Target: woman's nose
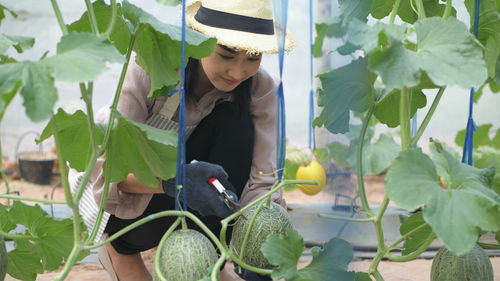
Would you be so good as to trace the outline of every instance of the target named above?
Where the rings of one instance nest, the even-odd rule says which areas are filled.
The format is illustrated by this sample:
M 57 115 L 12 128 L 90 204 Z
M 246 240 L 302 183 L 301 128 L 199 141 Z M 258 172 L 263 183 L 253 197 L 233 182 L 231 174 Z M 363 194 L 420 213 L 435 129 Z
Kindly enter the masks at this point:
M 236 63 L 230 67 L 228 71 L 229 76 L 231 76 L 231 78 L 240 81 L 238 80 L 242 80 L 247 77 L 247 72 L 245 68 L 242 63 Z

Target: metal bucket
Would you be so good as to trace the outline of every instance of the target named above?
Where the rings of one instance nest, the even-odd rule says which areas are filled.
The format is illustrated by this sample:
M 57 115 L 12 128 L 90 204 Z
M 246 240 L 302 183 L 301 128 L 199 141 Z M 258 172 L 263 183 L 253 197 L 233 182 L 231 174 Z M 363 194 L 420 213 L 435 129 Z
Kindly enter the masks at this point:
M 17 158 L 19 166 L 19 170 L 21 178 L 25 180 L 36 184 L 45 185 L 50 184 L 52 179 L 53 170 L 53 166 L 56 159 L 55 155 L 43 152 L 43 148 L 41 142 L 39 145 L 39 151 L 21 152 L 20 154 L 18 151 L 20 142 L 26 135 L 35 133 L 38 137 L 40 135 L 35 132 L 28 132 L 21 136 L 17 144 L 16 151 Z

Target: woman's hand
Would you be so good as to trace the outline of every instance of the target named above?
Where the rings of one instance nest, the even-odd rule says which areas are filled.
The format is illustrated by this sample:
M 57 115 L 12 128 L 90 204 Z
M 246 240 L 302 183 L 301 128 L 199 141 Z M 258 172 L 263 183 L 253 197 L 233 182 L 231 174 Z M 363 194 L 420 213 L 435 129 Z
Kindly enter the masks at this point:
M 221 196 L 216 189 L 209 184 L 209 179 L 213 177 L 217 178 L 226 189 L 226 191 L 237 203 L 238 199 L 234 192 L 234 188 L 228 180 L 228 175 L 221 166 L 205 162 L 195 162 L 186 165 L 186 186 L 185 186 L 187 194 L 187 204 L 189 208 L 197 211 L 200 215 L 205 216 L 213 215 L 222 218 L 226 217 L 235 212 L 235 210 L 229 209 Z M 175 177 L 162 182 L 163 189 L 166 194 L 172 197 L 176 196 Z M 182 192 L 179 199 L 182 203 Z

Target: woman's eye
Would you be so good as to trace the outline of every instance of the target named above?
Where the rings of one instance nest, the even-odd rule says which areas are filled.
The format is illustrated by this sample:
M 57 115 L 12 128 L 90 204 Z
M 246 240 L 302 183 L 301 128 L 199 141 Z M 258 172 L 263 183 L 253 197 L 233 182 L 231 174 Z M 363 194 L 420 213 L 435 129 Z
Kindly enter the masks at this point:
M 224 54 L 219 54 L 222 59 L 227 60 L 232 59 L 232 56 L 222 55 Z
M 259 59 L 261 58 L 255 57 L 251 57 L 253 58 L 248 58 L 249 61 L 254 62 L 261 60 Z

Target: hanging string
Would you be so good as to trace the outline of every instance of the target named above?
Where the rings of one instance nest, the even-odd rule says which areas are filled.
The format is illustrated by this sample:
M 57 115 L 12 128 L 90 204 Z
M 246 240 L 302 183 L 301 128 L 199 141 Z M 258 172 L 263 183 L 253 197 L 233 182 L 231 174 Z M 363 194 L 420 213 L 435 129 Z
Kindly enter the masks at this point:
M 278 42 L 279 60 L 280 82 L 276 92 L 277 98 L 277 121 L 276 119 L 277 127 L 277 166 L 278 170 L 277 174 L 278 180 L 281 180 L 283 175 L 283 170 L 285 162 L 286 139 L 285 116 L 285 107 L 283 85 L 282 77 L 283 71 L 284 52 L 285 46 L 286 32 L 287 18 L 288 0 L 273 0 L 273 6 L 276 24 L 275 23 L 275 28 Z
M 316 145 L 315 134 L 313 125 L 314 115 L 314 97 L 315 93 L 314 88 L 314 70 L 313 65 L 314 67 L 313 60 L 313 0 L 309 0 L 309 11 L 310 39 L 310 83 L 309 108 L 309 122 L 308 126 L 309 134 L 309 148 L 315 149 Z
M 186 188 L 189 188 L 185 185 L 186 181 L 186 166 L 185 168 L 186 160 L 185 145 L 186 141 L 185 122 L 185 93 L 184 89 L 185 69 L 185 55 L 186 33 L 186 21 L 185 17 L 186 11 L 186 0 L 182 0 L 182 37 L 181 48 L 181 83 L 179 88 L 170 92 L 169 94 L 173 94 L 179 92 L 180 96 L 178 132 L 178 148 L 177 159 L 176 182 L 176 187 L 182 186 L 183 210 L 187 210 L 187 195 Z M 178 200 L 175 200 L 175 209 L 179 210 L 180 208 Z M 180 191 L 177 187 L 176 192 L 176 198 L 180 198 Z
M 467 162 L 467 164 L 472 165 L 473 147 L 473 138 L 474 132 L 478 129 L 473 119 L 473 111 L 474 95 L 475 91 L 472 87 L 470 91 L 469 106 L 469 112 L 464 143 L 463 149 L 462 162 L 463 163 Z M 475 0 L 474 11 L 474 19 L 473 34 L 477 39 L 478 34 L 479 14 L 480 0 Z

